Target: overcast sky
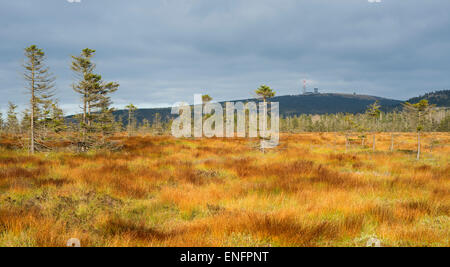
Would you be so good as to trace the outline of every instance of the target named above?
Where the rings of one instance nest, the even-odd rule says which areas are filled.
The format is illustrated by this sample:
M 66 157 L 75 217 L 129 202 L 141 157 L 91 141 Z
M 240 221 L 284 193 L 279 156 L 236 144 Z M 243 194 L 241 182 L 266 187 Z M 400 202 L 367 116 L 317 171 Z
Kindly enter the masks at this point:
M 66 0 L 0 0 L 0 110 L 5 110 L 9 100 L 23 108 L 28 102 L 20 72 L 24 47 L 35 44 L 44 49 L 48 58 L 48 64 L 57 77 L 57 94 L 66 113 L 77 112 L 80 98 L 71 90 L 73 76 L 69 67 L 71 55 L 77 55 L 85 47 L 98 50 L 95 59 L 100 74 L 108 81 L 116 81 L 122 85 L 113 98 L 114 106 L 120 108 L 131 102 L 141 108 L 168 106 L 179 101 L 193 102 L 193 93 L 208 93 L 217 100 L 230 100 L 251 97 L 258 85 L 267 84 L 274 88 L 278 95 L 296 94 L 300 92 L 303 78 L 308 80 L 308 88 L 318 87 L 322 92 L 359 93 L 398 99 L 405 99 L 433 90 L 450 88 L 450 0 L 384 0 L 380 3 L 370 3 L 366 0 L 134 0 L 83 0 L 79 3 L 71 3 Z

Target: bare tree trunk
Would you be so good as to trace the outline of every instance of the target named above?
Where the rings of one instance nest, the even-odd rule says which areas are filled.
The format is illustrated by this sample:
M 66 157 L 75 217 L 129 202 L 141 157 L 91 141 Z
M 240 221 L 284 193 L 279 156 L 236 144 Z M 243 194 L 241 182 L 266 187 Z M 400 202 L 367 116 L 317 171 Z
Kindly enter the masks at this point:
M 418 135 L 418 149 L 417 156 L 417 160 L 420 160 L 421 146 L 421 134 L 419 130 Z
M 83 133 L 81 151 L 84 152 L 85 152 L 87 148 L 86 149 L 87 133 L 87 94 L 86 91 L 83 97 L 83 120 L 82 131 Z
M 31 122 L 30 129 L 30 153 L 33 154 L 35 153 L 35 144 L 34 139 L 35 141 L 34 133 L 35 129 L 34 128 L 34 118 L 35 114 L 34 109 L 34 89 L 32 89 L 32 93 L 31 108 L 31 114 L 30 118 Z
M 267 122 L 267 116 L 266 118 L 267 112 L 267 106 L 266 99 L 264 96 L 264 113 L 265 121 L 264 123 L 266 124 Z M 265 148 L 266 147 L 262 146 L 262 151 L 264 155 L 265 153 Z M 266 125 L 265 126 L 265 130 L 264 128 L 265 132 L 267 129 L 267 125 Z M 264 132 L 264 139 L 266 139 L 266 136 Z
M 90 129 L 91 123 L 91 103 L 90 100 L 87 104 L 88 114 L 87 119 L 87 123 L 88 129 Z
M 86 132 L 87 118 L 87 99 L 86 101 L 87 96 L 85 95 L 84 94 L 83 105 L 83 121 L 84 127 L 83 125 L 84 130 L 84 134 Z
M 31 107 L 30 124 L 31 122 L 30 129 L 30 153 L 33 154 L 35 153 L 35 136 L 34 138 L 35 132 L 34 125 L 35 111 L 35 107 L 36 103 L 35 98 L 35 83 L 34 66 L 34 62 L 32 65 L 32 75 L 31 79 L 32 84 L 31 89 Z

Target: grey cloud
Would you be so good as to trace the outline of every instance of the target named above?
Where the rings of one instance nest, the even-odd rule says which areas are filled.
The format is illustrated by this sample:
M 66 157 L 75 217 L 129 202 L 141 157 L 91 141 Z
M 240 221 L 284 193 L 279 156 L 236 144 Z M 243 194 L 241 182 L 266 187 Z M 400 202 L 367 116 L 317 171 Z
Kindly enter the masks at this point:
M 58 97 L 68 113 L 76 112 L 79 98 L 70 89 L 73 77 L 69 69 L 70 57 L 86 47 L 96 49 L 98 70 L 105 79 L 121 83 L 121 87 L 114 97 L 116 106 L 121 107 L 131 102 L 143 107 L 161 106 L 183 100 L 190 101 L 194 93 L 207 92 L 218 100 L 237 99 L 252 96 L 252 91 L 262 83 L 267 83 L 276 89 L 279 94 L 295 94 L 299 92 L 302 78 L 314 81 L 311 85 L 329 92 L 355 92 L 404 99 L 435 89 L 449 88 L 450 49 L 450 2 L 446 0 L 412 0 L 406 1 L 384 0 L 379 4 L 371 4 L 364 0 L 230 0 L 225 1 L 195 0 L 124 1 L 120 0 L 83 0 L 78 4 L 71 4 L 64 0 L 40 1 L 17 0 L 2 2 L 0 10 L 0 109 L 4 108 L 9 99 L 23 106 L 27 101 L 20 76 L 20 63 L 25 45 L 35 43 L 45 49 L 49 59 L 48 63 L 57 76 Z

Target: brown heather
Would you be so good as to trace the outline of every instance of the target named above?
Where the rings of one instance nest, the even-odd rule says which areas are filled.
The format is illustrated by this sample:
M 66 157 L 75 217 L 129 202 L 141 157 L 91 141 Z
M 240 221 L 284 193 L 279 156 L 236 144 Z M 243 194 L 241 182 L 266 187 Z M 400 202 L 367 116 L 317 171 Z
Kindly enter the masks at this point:
M 264 154 L 255 149 L 259 140 L 239 139 L 179 139 L 145 136 L 114 139 L 123 143 L 123 150 L 119 152 L 102 151 L 79 154 L 56 152 L 30 156 L 26 153 L 9 150 L 15 144 L 10 139 L 0 143 L 0 246 L 64 246 L 69 237 L 79 238 L 83 246 L 364 246 L 371 237 L 379 238 L 384 246 L 450 246 L 450 134 L 424 134 L 423 159 L 415 161 L 415 134 L 397 134 L 396 139 L 396 150 L 390 153 L 390 134 L 377 134 L 377 152 L 372 152 L 370 142 L 363 148 L 358 140 L 353 141 L 350 149 L 345 152 L 345 138 L 331 133 L 282 135 L 279 147 Z M 441 145 L 430 147 L 431 141 L 437 139 Z

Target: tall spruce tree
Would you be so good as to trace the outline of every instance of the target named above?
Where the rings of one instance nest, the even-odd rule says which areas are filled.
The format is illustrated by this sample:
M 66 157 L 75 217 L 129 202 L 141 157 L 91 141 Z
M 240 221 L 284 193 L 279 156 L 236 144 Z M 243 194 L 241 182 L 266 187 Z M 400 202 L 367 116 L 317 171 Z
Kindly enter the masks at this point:
M 137 109 L 137 107 L 130 103 L 130 104 L 126 106 L 126 107 L 128 111 L 128 126 L 127 124 L 128 131 L 128 135 L 129 137 L 132 136 L 136 127 L 136 120 L 135 113 Z
M 30 96 L 30 152 L 34 155 L 36 142 L 36 124 L 43 114 L 40 114 L 42 105 L 49 105 L 54 94 L 53 90 L 55 78 L 49 71 L 49 69 L 44 62 L 46 58 L 43 50 L 34 45 L 32 45 L 25 49 L 25 62 L 23 66 L 25 70 L 24 75 L 27 85 L 26 87 Z
M 434 106 L 429 104 L 428 100 L 423 99 L 419 103 L 413 104 L 407 102 L 403 105 L 404 111 L 408 114 L 409 118 L 414 126 L 417 133 L 417 160 L 420 160 L 421 152 L 421 132 L 423 131 L 426 120 L 431 111 Z
M 368 107 L 366 113 L 372 121 L 373 141 L 373 150 L 375 153 L 376 147 L 376 133 L 378 129 L 378 125 L 377 123 L 381 113 L 380 108 L 382 106 L 380 106 L 378 101 L 376 101 Z
M 93 79 L 94 77 L 93 72 L 95 68 L 95 64 L 90 60 L 94 55 L 96 51 L 86 48 L 81 53 L 79 56 L 72 56 L 73 62 L 72 60 L 71 69 L 75 74 L 77 79 L 77 83 L 73 84 L 73 90 L 77 93 L 81 95 L 82 105 L 82 117 L 80 123 L 83 133 L 83 137 L 85 138 L 87 134 L 88 130 L 88 119 L 89 101 L 91 100 L 93 92 L 92 85 Z
M 119 84 L 112 82 L 106 82 L 102 80 L 102 76 L 95 73 L 96 65 L 91 61 L 96 51 L 88 48 L 85 48 L 79 56 L 72 56 L 73 62 L 72 60 L 71 68 L 77 76 L 77 81 L 73 86 L 74 91 L 81 95 L 82 103 L 82 114 L 80 122 L 83 135 L 83 143 L 86 143 L 86 140 L 88 133 L 100 133 L 104 136 L 113 132 L 116 127 L 115 123 L 115 119 L 112 113 L 114 111 L 109 107 L 112 103 L 109 95 L 118 90 Z

